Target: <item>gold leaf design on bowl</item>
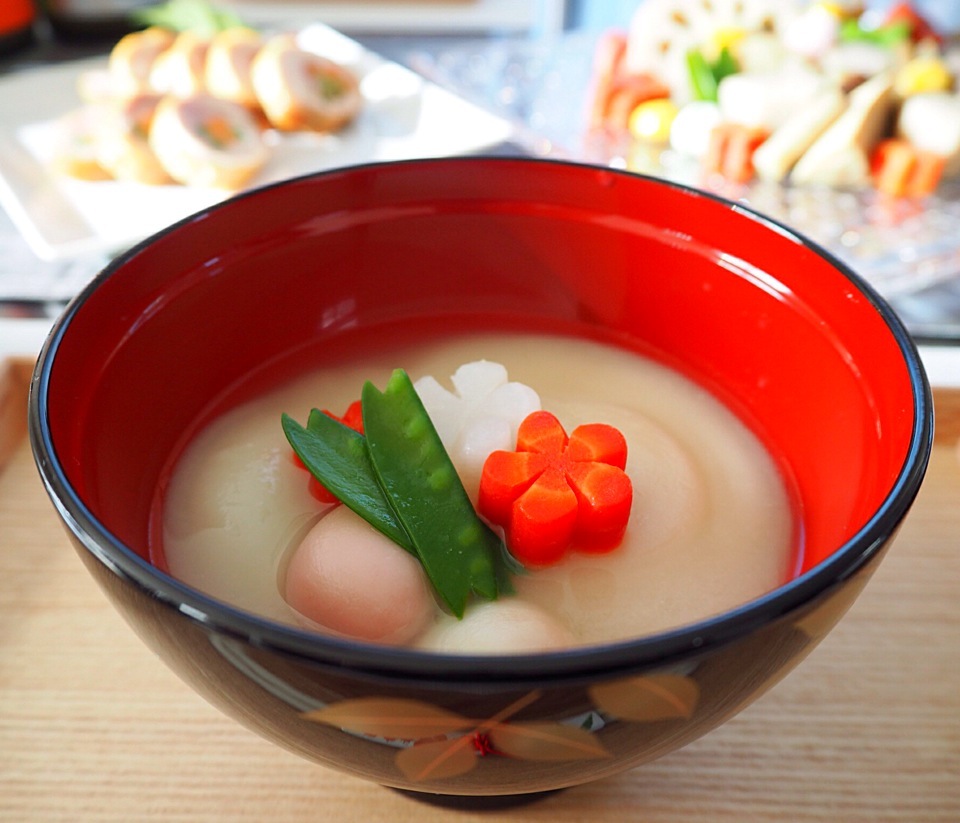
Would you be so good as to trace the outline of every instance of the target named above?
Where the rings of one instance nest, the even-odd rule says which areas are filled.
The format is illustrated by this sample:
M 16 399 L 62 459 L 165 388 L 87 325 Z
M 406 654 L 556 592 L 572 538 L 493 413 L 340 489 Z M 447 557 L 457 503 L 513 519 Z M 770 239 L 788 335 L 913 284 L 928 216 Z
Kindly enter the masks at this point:
M 589 691 L 591 698 L 598 709 L 619 719 L 637 722 L 653 722 L 663 720 L 690 719 L 699 701 L 700 691 L 698 684 L 690 677 L 672 674 L 658 674 L 628 678 L 592 686 Z
M 501 724 L 490 730 L 489 737 L 490 742 L 497 753 L 521 759 L 545 762 L 555 762 L 590 759 L 604 759 L 612 757 L 592 731 L 574 726 L 555 722 Z
M 592 731 L 568 723 L 544 721 L 510 723 L 509 719 L 543 696 L 538 689 L 524 695 L 489 719 L 469 718 L 417 700 L 368 697 L 342 701 L 302 714 L 303 719 L 336 727 L 346 732 L 401 745 L 395 759 L 397 767 L 410 780 L 453 778 L 465 774 L 475 768 L 481 756 L 492 754 L 530 761 L 551 762 L 608 758 L 612 756 Z
M 369 737 L 413 741 L 432 738 L 468 730 L 476 725 L 476 721 L 418 700 L 365 697 L 338 702 L 302 714 L 304 719 L 336 727 L 348 732 Z

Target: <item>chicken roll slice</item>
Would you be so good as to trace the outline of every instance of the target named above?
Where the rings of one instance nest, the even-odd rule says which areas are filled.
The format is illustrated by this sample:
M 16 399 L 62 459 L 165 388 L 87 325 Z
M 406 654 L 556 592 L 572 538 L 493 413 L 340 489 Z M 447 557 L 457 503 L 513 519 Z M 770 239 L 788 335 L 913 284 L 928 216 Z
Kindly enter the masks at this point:
M 242 105 L 203 94 L 186 98 L 166 97 L 158 107 L 149 136 L 149 142 L 160 162 L 174 180 L 187 185 L 236 189 L 243 187 L 266 163 L 269 153 L 260 128 L 253 115 Z
M 185 31 L 178 34 L 170 47 L 158 56 L 152 65 L 149 76 L 149 84 L 155 92 L 185 97 L 203 92 L 206 86 L 205 77 L 205 69 L 210 40 L 192 31 Z
M 108 60 L 109 82 L 113 96 L 130 97 L 154 90 L 150 83 L 150 75 L 156 62 L 174 43 L 176 36 L 175 32 L 159 27 L 152 27 L 129 33 L 120 39 L 111 51 Z
M 115 179 L 153 185 L 161 185 L 173 182 L 154 152 L 148 138 L 161 98 L 160 94 L 144 93 L 125 100 L 120 100 L 100 108 L 97 129 L 96 150 L 98 163 Z
M 329 132 L 341 129 L 356 117 L 362 106 L 362 98 L 358 79 L 348 68 L 319 55 L 299 48 L 291 37 L 277 36 L 269 40 L 257 54 L 251 66 L 251 77 L 257 97 L 271 125 L 285 131 L 306 130 Z
M 254 30 L 242 27 L 234 27 L 218 33 L 211 39 L 207 54 L 205 70 L 205 79 L 207 90 L 214 96 L 241 104 L 253 110 L 258 110 L 260 106 L 251 79 L 251 64 L 263 44 L 263 37 Z

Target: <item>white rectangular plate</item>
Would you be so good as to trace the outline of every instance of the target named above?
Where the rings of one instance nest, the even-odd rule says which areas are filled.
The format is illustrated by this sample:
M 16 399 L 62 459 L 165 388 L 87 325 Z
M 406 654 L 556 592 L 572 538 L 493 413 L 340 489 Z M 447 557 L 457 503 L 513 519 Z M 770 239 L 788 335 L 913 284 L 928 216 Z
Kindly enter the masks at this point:
M 0 78 L 0 202 L 32 249 L 43 260 L 61 260 L 77 256 L 118 251 L 195 212 L 230 196 L 223 190 L 172 185 L 154 186 L 115 181 L 81 181 L 58 174 L 51 169 L 57 118 L 81 105 L 76 83 L 83 72 L 106 67 L 105 58 L 41 68 Z M 251 188 L 312 172 L 369 162 L 474 153 L 508 140 L 513 132 L 510 124 L 413 73 L 364 49 L 359 43 L 327 27 L 314 24 L 298 35 L 302 46 L 336 60 L 358 73 L 366 105 L 356 121 L 337 135 L 302 133 L 276 135 L 276 146 L 270 162 L 251 183 Z

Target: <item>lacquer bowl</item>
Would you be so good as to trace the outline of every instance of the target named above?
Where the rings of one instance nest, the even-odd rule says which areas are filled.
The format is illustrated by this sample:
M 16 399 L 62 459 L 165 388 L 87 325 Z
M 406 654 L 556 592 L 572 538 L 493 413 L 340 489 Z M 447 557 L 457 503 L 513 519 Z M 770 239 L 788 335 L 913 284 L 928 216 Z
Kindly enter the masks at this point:
M 841 618 L 877 567 L 916 495 L 930 454 L 933 429 L 930 390 L 916 351 L 890 307 L 846 266 L 801 236 L 740 206 L 684 188 L 610 169 L 540 160 L 464 158 L 363 166 L 309 176 L 248 193 L 171 226 L 116 259 L 74 300 L 54 328 L 39 358 L 30 396 L 29 427 L 37 465 L 50 496 L 87 570 L 145 643 L 202 696 L 253 730 L 319 764 L 396 788 L 449 797 L 527 795 L 603 778 L 672 751 L 723 723 L 785 676 Z M 779 455 L 796 483 L 806 560 L 798 576 L 766 595 L 701 623 L 625 642 L 538 655 L 448 656 L 333 639 L 275 623 L 210 598 L 153 566 L 148 559 L 151 503 L 183 438 L 240 379 L 280 380 L 315 347 L 332 347 L 345 331 L 388 346 L 390 326 L 419 324 L 438 336 L 466 326 L 547 328 L 647 351 L 699 380 L 745 416 Z

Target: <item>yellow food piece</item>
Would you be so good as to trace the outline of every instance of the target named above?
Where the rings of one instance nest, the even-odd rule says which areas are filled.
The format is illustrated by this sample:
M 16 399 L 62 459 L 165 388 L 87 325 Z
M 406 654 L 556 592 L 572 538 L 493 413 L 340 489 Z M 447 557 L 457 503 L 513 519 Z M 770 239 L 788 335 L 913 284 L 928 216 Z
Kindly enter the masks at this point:
M 894 90 L 901 97 L 907 97 L 916 94 L 946 91 L 952 87 L 952 76 L 947 66 L 943 60 L 937 57 L 927 56 L 921 56 L 912 59 L 902 66 L 894 79 Z
M 729 26 L 722 26 L 714 30 L 704 48 L 705 55 L 711 59 L 716 59 L 725 48 L 736 55 L 738 45 L 747 36 L 747 32 L 743 27 Z
M 850 16 L 848 12 L 840 3 L 834 2 L 819 2 L 813 5 L 830 14 L 839 20 L 842 20 Z
M 654 143 L 665 143 L 669 141 L 671 127 L 678 111 L 677 105 L 669 99 L 661 98 L 646 101 L 638 105 L 632 112 L 628 121 L 628 128 L 631 135 L 637 140 Z

